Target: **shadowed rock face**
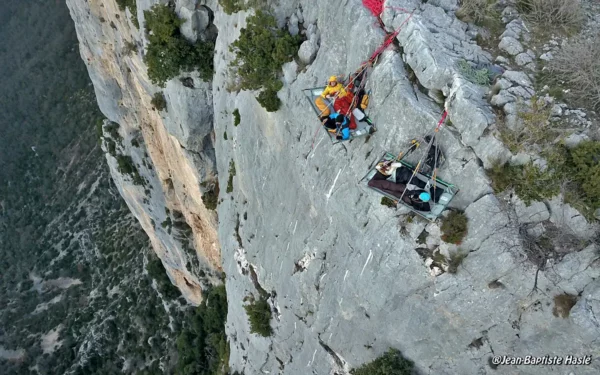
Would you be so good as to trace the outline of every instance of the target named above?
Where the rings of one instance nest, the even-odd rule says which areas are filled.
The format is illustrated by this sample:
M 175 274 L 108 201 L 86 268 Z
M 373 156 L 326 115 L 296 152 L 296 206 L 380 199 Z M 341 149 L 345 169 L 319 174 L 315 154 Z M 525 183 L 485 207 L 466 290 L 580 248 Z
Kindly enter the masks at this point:
M 279 112 L 267 113 L 256 102 L 254 92 L 228 92 L 228 63 L 234 58 L 228 46 L 237 39 L 248 12 L 225 15 L 214 2 L 209 1 L 219 33 L 216 42 L 214 79 L 210 85 L 195 79 L 193 90 L 174 79 L 165 89 L 168 113 L 152 112 L 149 95 L 157 90 L 148 83 L 140 56 L 118 56 L 122 38 L 143 37 L 127 24 L 118 35 L 96 21 L 101 12 L 116 13 L 113 2 L 68 0 L 79 35 L 83 60 L 90 58 L 89 68 L 101 106 L 108 118 L 120 123 L 123 138 L 138 130 L 142 135 L 153 169 L 143 167 L 144 148 L 127 148 L 152 187 L 150 196 L 119 174 L 112 156 L 107 156 L 113 175 L 125 199 L 146 230 L 170 274 L 191 301 L 198 301 L 201 280 L 185 269 L 185 255 L 174 236 L 159 226 L 165 219 L 165 206 L 181 212 L 194 231 L 196 249 L 209 269 L 223 269 L 227 275 L 229 309 L 227 331 L 230 338 L 232 368 L 251 374 L 340 374 L 383 353 L 390 346 L 400 349 L 424 374 L 492 374 L 487 358 L 493 355 L 598 355 L 598 286 L 593 246 L 562 260 L 574 266 L 538 269 L 528 259 L 519 237 L 523 206 L 518 212 L 494 196 L 483 168 L 496 159 L 508 160 L 512 155 L 489 131 L 496 118 L 484 98 L 485 90 L 461 77 L 455 65 L 460 58 L 483 63 L 491 60 L 467 35 L 467 26 L 453 17 L 457 1 L 387 1 L 382 20 L 390 30 L 399 27 L 409 16 L 397 9 L 416 10 L 397 37 L 399 47 L 383 52 L 366 85 L 371 91 L 370 115 L 380 130 L 371 137 L 333 146 L 320 129 L 311 148 L 318 123 L 301 89 L 323 84 L 329 75 L 351 73 L 384 41 L 384 33 L 360 1 L 280 1 L 273 10 L 282 26 L 290 16 L 303 22 L 308 44 L 301 48 L 302 63 L 309 63 L 304 71 L 292 72 L 294 64 L 286 66 L 286 85 L 278 94 L 284 105 Z M 452 124 L 441 129 L 439 141 L 448 159 L 439 176 L 462 189 L 451 205 L 466 212 L 470 232 L 459 247 L 469 254 L 455 273 L 433 277 L 417 251 L 417 238 L 425 227 L 432 238 L 425 241 L 430 246 L 440 245 L 438 225 L 403 220 L 397 212 L 379 204 L 380 198 L 358 182 L 382 151 L 399 152 L 411 138 L 432 132 L 444 108 L 422 91 L 441 93 Z M 273 336 L 266 339 L 250 333 L 243 300 L 249 293 L 258 296 L 260 288 L 271 294 Z M 202 182 L 215 180 L 215 159 L 221 193 L 218 229 L 214 215 L 201 204 Z M 572 311 L 572 318 L 556 318 L 552 313 L 554 296 L 564 293 L 583 293 Z M 562 367 L 519 367 L 519 374 L 565 373 Z M 231 160 L 236 167 L 232 194 L 225 193 Z M 577 368 L 577 374 L 597 374 L 600 366 L 595 360 L 591 366 Z M 415 73 L 421 89 L 408 78 L 407 66 Z M 242 122 L 235 128 L 232 113 L 237 107 Z M 150 1 L 139 1 L 138 14 L 152 5 Z M 211 137 L 212 125 L 217 135 L 227 132 L 229 138 Z M 493 373 L 510 373 L 508 366 Z

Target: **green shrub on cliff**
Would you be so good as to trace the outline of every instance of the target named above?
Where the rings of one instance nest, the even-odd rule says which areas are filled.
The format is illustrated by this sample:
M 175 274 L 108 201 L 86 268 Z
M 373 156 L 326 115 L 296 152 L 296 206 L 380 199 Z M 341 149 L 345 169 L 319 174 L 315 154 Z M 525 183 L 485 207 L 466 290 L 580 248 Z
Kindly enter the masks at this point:
M 413 366 L 414 366 L 413 362 L 403 357 L 400 351 L 396 349 L 389 349 L 386 353 L 369 363 L 365 364 L 360 367 L 349 371 L 353 375 L 408 375 L 412 374 Z
M 197 68 L 203 80 L 209 80 L 213 74 L 214 43 L 199 41 L 195 44 L 189 43 L 181 34 L 179 28 L 182 22 L 168 5 L 159 4 L 144 12 L 149 43 L 147 52 L 144 60 L 148 68 L 148 76 L 153 83 L 163 87 L 166 81 L 175 77 L 182 71 L 190 71 Z
M 281 103 L 276 94 L 283 87 L 280 78 L 282 66 L 287 62 L 292 61 L 298 50 L 301 40 L 300 36 L 293 36 L 286 30 L 277 28 L 276 19 L 271 15 L 259 9 L 255 15 L 248 17 L 246 27 L 241 30 L 240 37 L 231 45 L 231 50 L 236 53 L 236 58 L 233 63 L 241 80 L 240 85 L 241 89 L 250 90 L 264 89 L 257 97 L 259 102 L 267 111 L 272 112 L 280 108 Z
M 248 315 L 251 328 L 250 331 L 264 337 L 269 337 L 272 333 L 272 329 L 270 325 L 270 322 L 272 315 L 270 307 L 265 296 L 261 296 L 258 300 L 251 299 L 250 303 L 244 307 Z

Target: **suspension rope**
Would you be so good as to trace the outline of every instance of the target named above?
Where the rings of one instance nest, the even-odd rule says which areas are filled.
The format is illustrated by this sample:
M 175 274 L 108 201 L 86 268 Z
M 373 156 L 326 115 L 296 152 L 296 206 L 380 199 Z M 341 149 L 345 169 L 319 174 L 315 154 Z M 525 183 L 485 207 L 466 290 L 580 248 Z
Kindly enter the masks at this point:
M 408 187 L 420 169 L 421 165 L 428 154 L 435 140 L 437 133 L 441 127 L 445 120 L 447 116 L 447 111 L 444 111 L 441 118 L 436 127 L 434 134 L 428 144 L 424 154 L 420 159 L 411 176 L 407 184 Z M 408 189 L 407 189 L 406 187 L 398 201 L 402 201 L 405 194 Z

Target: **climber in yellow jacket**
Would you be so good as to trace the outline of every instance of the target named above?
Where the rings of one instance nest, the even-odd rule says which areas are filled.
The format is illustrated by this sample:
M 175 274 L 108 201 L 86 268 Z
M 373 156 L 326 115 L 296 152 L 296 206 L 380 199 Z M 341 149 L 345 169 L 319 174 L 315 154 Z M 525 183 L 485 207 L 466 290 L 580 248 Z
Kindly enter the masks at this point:
M 342 83 L 338 82 L 336 76 L 331 76 L 328 81 L 328 84 L 320 96 L 315 99 L 315 106 L 319 109 L 320 113 L 320 117 L 325 117 L 329 116 L 331 112 L 330 110 L 329 103 L 325 99 L 331 100 L 335 98 L 343 98 L 348 94 L 344 87 Z
M 321 97 L 331 99 L 336 96 L 341 98 L 347 95 L 346 91 L 342 84 L 338 82 L 336 76 L 331 76 L 328 81 L 328 85 L 327 86 L 321 95 Z

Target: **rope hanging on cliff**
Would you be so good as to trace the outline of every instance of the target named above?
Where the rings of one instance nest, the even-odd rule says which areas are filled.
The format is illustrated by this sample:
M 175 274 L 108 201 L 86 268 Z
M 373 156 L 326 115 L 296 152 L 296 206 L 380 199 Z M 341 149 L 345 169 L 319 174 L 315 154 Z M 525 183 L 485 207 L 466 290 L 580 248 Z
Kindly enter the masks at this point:
M 413 179 L 420 170 L 423 163 L 426 158 L 427 157 L 432 146 L 435 143 L 436 137 L 440 130 L 447 117 L 447 112 L 445 109 L 442 116 L 433 132 L 424 154 L 418 162 L 412 173 L 411 177 L 406 185 L 410 185 Z M 435 177 L 437 166 L 437 161 L 434 167 L 434 175 L 432 175 L 434 190 L 435 188 Z M 401 152 L 396 160 L 388 161 L 387 164 L 391 165 L 392 162 L 400 160 L 404 152 Z M 401 202 L 407 190 L 405 189 L 399 199 Z M 438 153 L 438 147 L 436 147 L 436 160 Z M 409 149 L 413 147 L 412 144 Z

